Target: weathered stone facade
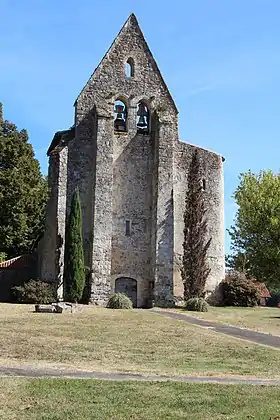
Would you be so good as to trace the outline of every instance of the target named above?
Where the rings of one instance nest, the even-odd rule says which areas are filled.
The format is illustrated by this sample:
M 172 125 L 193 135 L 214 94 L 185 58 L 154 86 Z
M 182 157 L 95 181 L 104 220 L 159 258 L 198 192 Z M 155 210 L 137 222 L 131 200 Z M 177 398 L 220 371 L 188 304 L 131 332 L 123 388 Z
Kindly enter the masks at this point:
M 108 297 L 115 289 L 116 282 L 129 292 L 130 280 L 136 297 L 135 306 L 139 307 L 149 305 L 153 299 L 157 305 L 166 306 L 172 304 L 174 295 L 182 295 L 182 284 L 179 267 L 183 240 L 183 213 L 188 167 L 194 146 L 178 141 L 178 111 L 148 47 L 134 15 L 131 15 L 75 102 L 75 121 L 72 129 L 56 133 L 48 151 L 50 160 L 49 173 L 51 193 L 47 214 L 46 233 L 41 245 L 41 279 L 49 281 L 59 281 L 59 296 L 64 295 L 62 286 L 65 228 L 65 222 L 74 188 L 78 185 L 82 204 L 85 262 L 90 271 L 92 283 L 90 301 L 99 305 L 106 304 Z M 224 275 L 224 259 L 223 180 L 222 158 L 216 154 L 199 148 L 205 185 L 205 193 L 209 206 L 209 234 L 213 237 L 208 257 L 211 268 L 207 289 L 212 290 Z M 122 112 L 116 116 L 116 101 L 121 101 L 124 107 Z M 119 121 L 125 126 L 122 131 L 115 125 Z M 127 62 L 130 73 L 126 74 Z

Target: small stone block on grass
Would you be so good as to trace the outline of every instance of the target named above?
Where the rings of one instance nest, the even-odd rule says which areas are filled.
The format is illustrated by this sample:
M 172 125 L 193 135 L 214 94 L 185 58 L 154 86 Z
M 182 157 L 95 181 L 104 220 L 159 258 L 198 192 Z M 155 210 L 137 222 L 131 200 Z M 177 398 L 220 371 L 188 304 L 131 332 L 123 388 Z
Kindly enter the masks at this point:
M 55 308 L 56 313 L 73 312 L 74 310 L 74 305 L 73 305 L 70 303 L 62 302 L 58 302 L 60 303 L 56 303 L 52 304 Z
M 61 302 L 57 302 L 59 303 L 53 303 L 48 305 L 44 304 L 36 304 L 35 307 L 35 312 L 48 313 L 62 313 L 66 312 L 73 313 L 75 310 L 75 305 L 71 303 Z
M 48 305 L 36 304 L 35 307 L 35 312 L 46 313 L 51 313 L 55 312 L 55 307 L 52 305 Z

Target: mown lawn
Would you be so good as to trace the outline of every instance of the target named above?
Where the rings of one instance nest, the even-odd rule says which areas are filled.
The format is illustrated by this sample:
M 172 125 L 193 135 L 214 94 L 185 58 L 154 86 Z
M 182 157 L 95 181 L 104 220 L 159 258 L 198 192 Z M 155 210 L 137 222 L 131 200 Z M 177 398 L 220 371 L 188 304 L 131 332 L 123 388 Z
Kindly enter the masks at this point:
M 256 331 L 268 333 L 275 335 L 280 336 L 280 308 L 259 307 L 251 308 L 223 307 L 211 307 L 207 313 L 191 312 L 181 310 L 186 314 L 210 321 L 220 322 L 234 326 L 251 329 Z
M 33 306 L 0 304 L 0 365 L 17 365 L 24 362 L 41 366 L 62 366 L 87 370 L 137 372 L 146 374 L 189 375 L 239 375 L 251 377 L 280 378 L 280 351 L 229 337 L 209 330 L 189 325 L 181 321 L 168 319 L 143 310 L 123 311 L 89 307 L 85 307 L 81 313 L 69 314 L 43 314 L 33 313 Z
M 130 419 L 145 420 L 149 419 L 158 420 L 169 420 L 183 419 L 194 420 L 207 419 L 211 420 L 224 419 L 242 420 L 246 419 L 263 420 L 273 418 L 280 414 L 280 407 L 279 402 L 280 388 L 268 386 L 198 384 L 191 384 L 171 382 L 139 382 L 131 381 L 121 382 L 89 380 L 39 379 L 31 379 L 1 378 L 0 383 L 0 418 L 12 420 L 58 420 L 62 419 L 75 420 L 109 419 L 114 420 Z

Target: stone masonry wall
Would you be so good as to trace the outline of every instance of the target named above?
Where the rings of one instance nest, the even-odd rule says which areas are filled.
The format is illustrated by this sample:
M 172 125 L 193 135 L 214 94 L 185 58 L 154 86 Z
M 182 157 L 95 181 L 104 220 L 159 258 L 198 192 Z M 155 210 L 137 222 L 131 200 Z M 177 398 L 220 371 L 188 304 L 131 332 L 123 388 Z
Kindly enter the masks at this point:
M 222 157 L 210 151 L 197 147 L 201 162 L 202 171 L 201 178 L 205 180 L 205 191 L 206 203 L 208 207 L 207 215 L 208 221 L 208 236 L 213 238 L 208 251 L 208 261 L 211 271 L 206 286 L 206 291 L 212 291 L 215 287 L 224 277 L 225 268 L 224 255 L 224 224 L 223 169 Z M 183 219 L 183 215 L 185 207 L 185 194 L 187 186 L 187 182 L 188 170 L 192 154 L 196 146 L 179 142 L 175 150 L 174 161 L 175 176 L 174 181 L 174 230 L 175 234 L 174 253 L 174 296 L 183 296 L 183 286 L 180 271 L 181 258 L 182 254 L 183 232 L 184 226 Z
M 135 16 L 131 15 L 76 100 L 75 105 L 75 138 L 59 151 L 57 147 L 51 155 L 49 171 L 51 188 L 51 197 L 48 208 L 43 250 L 41 254 L 41 277 L 50 281 L 60 281 L 63 270 L 65 221 L 75 187 L 79 187 L 82 208 L 85 263 L 91 274 L 92 281 L 90 301 L 98 305 L 105 305 L 118 277 L 129 277 L 137 281 L 137 306 L 145 306 L 154 298 L 156 305 L 169 306 L 172 302 L 172 295 L 182 295 L 182 284 L 180 270 L 183 236 L 183 215 L 188 166 L 194 146 L 178 142 L 178 111 L 140 29 Z M 211 272 L 207 285 L 209 291 L 224 277 L 224 252 L 223 175 L 222 158 L 214 153 L 199 148 L 202 165 L 202 175 L 206 183 L 205 195 L 208 203 L 209 235 L 213 238 L 208 254 Z M 114 130 L 114 104 L 119 99 L 125 104 L 127 113 L 127 131 L 118 135 Z M 137 104 L 143 101 L 150 111 L 150 135 L 137 134 Z M 131 220 L 131 235 L 125 235 L 125 220 Z M 126 65 L 128 61 L 133 65 L 133 75 L 126 76 Z
M 49 160 L 48 174 L 49 194 L 49 199 L 47 204 L 46 213 L 45 230 L 44 235 L 39 244 L 40 253 L 39 264 L 39 276 L 42 281 L 52 282 L 56 282 L 56 252 L 57 230 L 57 206 L 58 188 L 59 166 L 59 153 L 51 153 Z
M 68 147 L 64 147 L 59 154 L 59 163 L 58 186 L 57 209 L 57 238 L 56 271 L 58 288 L 57 292 L 59 301 L 63 299 L 63 283 L 64 261 L 65 241 L 66 219 L 67 190 L 67 178 L 68 156 Z
M 39 276 L 43 281 L 56 282 L 58 286 L 58 298 L 62 300 L 63 294 L 63 278 L 64 256 L 65 234 L 65 229 L 67 182 L 67 173 L 68 147 L 64 148 L 54 152 L 50 155 L 49 164 L 49 176 L 50 195 L 47 207 L 46 228 L 44 236 L 40 245 L 40 259 Z
M 113 170 L 113 120 L 104 116 L 99 116 L 97 126 L 96 151 L 95 177 L 94 190 L 93 225 L 92 265 L 92 280 L 91 295 L 90 299 L 92 303 L 99 305 L 105 305 L 111 292 L 111 253 L 112 231 L 112 192 Z
M 139 101 L 144 100 L 153 115 L 154 110 L 162 109 L 161 113 L 169 120 L 177 122 L 177 110 L 144 39 L 135 17 L 131 15 L 100 64 L 91 77 L 76 101 L 76 125 L 90 129 L 90 122 L 84 120 L 95 108 L 97 116 L 96 166 L 91 165 L 96 177 L 93 181 L 93 198 L 88 195 L 84 204 L 86 208 L 92 207 L 93 248 L 92 261 L 92 288 L 91 301 L 97 304 L 104 304 L 114 286 L 116 275 L 130 275 L 137 280 L 138 300 L 139 305 L 143 304 L 149 294 L 148 281 L 153 279 L 150 262 L 153 253 L 149 251 L 151 240 L 151 230 L 150 223 L 152 208 L 151 198 L 152 180 L 151 176 L 153 156 L 149 136 L 136 136 L 136 111 Z M 113 126 L 114 104 L 117 99 L 121 99 L 125 103 L 128 112 L 127 119 L 128 131 L 121 137 L 115 136 Z M 123 237 L 124 225 L 126 217 L 131 217 L 133 234 L 130 239 Z M 88 164 L 85 168 L 80 157 L 76 155 L 75 160 L 80 162 L 79 169 L 79 177 L 85 180 L 88 176 Z M 126 64 L 129 58 L 134 62 L 134 77 L 126 77 Z M 112 148 L 114 156 L 113 174 L 110 167 Z M 81 136 L 76 130 L 75 140 L 79 145 Z M 77 155 L 84 154 L 84 148 L 74 150 Z M 122 197 L 117 196 L 118 187 L 122 192 Z M 111 276 L 111 287 L 108 286 L 108 276 Z M 167 141 L 174 142 L 170 136 Z M 89 219 L 86 223 L 90 226 Z
M 112 275 L 114 280 L 112 286 L 114 288 L 114 281 L 119 277 L 128 277 L 136 279 L 138 284 L 137 297 L 137 306 L 145 306 L 150 298 L 149 293 L 149 283 L 152 279 L 151 264 L 151 230 L 152 182 L 153 158 L 152 141 L 151 136 L 136 135 L 132 138 L 128 135 L 122 133 L 114 136 L 114 167 L 113 190 L 113 217 L 112 256 Z M 126 220 L 131 221 L 131 235 L 126 236 L 125 227 Z
M 94 106 L 90 110 L 83 112 L 78 109 L 79 113 L 75 115 L 75 138 L 68 145 L 68 163 L 67 176 L 68 180 L 67 187 L 67 214 L 69 214 L 72 199 L 75 188 L 78 187 L 81 203 L 83 222 L 83 236 L 84 248 L 85 264 L 90 270 L 92 265 L 92 246 L 93 224 L 93 197 L 95 166 L 96 144 L 96 112 Z
M 172 306 L 173 302 L 173 258 L 174 236 L 174 211 L 173 188 L 173 159 L 174 143 L 177 139 L 177 120 L 173 119 L 169 120 L 168 115 L 161 114 L 158 120 L 156 137 L 157 139 L 156 145 L 157 153 L 157 168 L 155 188 L 153 192 L 155 199 L 156 210 L 155 215 L 155 246 L 154 250 L 155 255 L 153 259 L 154 263 L 154 297 L 155 305 L 160 306 Z

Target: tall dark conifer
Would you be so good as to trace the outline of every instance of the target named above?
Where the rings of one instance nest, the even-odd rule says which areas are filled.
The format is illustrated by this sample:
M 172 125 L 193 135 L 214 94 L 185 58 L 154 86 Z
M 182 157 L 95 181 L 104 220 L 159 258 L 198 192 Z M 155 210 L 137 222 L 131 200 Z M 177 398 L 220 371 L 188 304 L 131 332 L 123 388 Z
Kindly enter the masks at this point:
M 82 231 L 82 214 L 78 188 L 76 188 L 72 199 L 70 212 L 67 223 L 65 243 L 65 262 L 64 275 L 65 299 L 71 302 L 79 302 L 82 296 L 85 284 L 85 272 L 84 257 Z
M 190 165 L 188 176 L 188 185 L 185 198 L 184 229 L 183 256 L 181 272 L 184 288 L 184 298 L 186 300 L 192 297 L 203 297 L 206 281 L 210 273 L 206 258 L 207 252 L 211 242 L 211 238 L 206 241 L 207 232 L 206 205 L 204 196 L 205 196 L 203 183 L 201 177 L 200 163 L 197 148 L 193 154 Z

